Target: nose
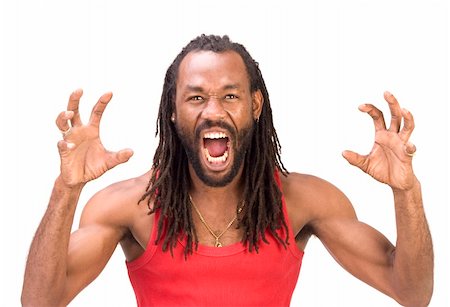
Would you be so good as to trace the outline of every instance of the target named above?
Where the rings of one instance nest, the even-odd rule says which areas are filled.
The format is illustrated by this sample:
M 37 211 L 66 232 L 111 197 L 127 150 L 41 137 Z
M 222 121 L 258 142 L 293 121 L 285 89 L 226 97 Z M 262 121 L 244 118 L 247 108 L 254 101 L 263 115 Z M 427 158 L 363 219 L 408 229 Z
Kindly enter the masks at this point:
M 202 118 L 205 119 L 213 121 L 219 121 L 224 120 L 226 115 L 226 111 L 223 104 L 221 100 L 216 97 L 210 97 L 206 103 L 203 105 L 205 106 L 202 112 Z

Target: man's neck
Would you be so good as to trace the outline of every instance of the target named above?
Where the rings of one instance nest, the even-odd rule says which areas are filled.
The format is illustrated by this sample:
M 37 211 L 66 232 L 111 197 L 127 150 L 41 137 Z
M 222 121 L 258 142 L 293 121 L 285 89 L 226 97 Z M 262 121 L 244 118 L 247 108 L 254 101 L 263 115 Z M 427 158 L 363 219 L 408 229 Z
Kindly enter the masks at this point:
M 196 205 L 202 212 L 211 210 L 221 214 L 232 211 L 235 212 L 237 207 L 241 205 L 243 196 L 243 191 L 244 189 L 242 181 L 242 168 L 231 182 L 225 186 L 221 187 L 212 187 L 205 184 L 196 174 L 194 170 L 190 167 L 189 170 L 192 184 L 189 192 Z

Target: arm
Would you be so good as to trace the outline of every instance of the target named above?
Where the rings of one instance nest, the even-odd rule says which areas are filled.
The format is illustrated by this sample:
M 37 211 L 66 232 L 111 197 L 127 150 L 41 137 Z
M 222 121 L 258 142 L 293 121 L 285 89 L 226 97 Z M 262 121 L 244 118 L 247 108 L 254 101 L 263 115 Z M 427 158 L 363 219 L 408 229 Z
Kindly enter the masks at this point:
M 111 98 L 111 94 L 104 94 L 94 107 L 88 125 L 82 125 L 78 111 L 79 100 L 82 94 L 81 90 L 72 93 L 68 106 L 68 111 L 61 113 L 57 119 L 57 126 L 63 133 L 64 139 L 58 142 L 58 147 L 61 159 L 61 174 L 56 180 L 47 209 L 32 242 L 26 266 L 22 294 L 22 305 L 53 306 L 66 304 L 101 271 L 114 250 L 122 235 L 123 229 L 108 226 L 98 223 L 92 223 L 76 232 L 71 237 L 70 233 L 77 204 L 82 189 L 87 182 L 97 178 L 113 167 L 128 160 L 132 154 L 131 150 L 124 150 L 116 153 L 108 152 L 103 147 L 99 138 L 98 129 L 101 117 L 106 106 Z M 104 244 L 98 246 L 99 241 Z
M 396 201 L 397 235 L 396 247 L 380 232 L 368 225 L 358 220 L 350 202 L 340 190 L 330 184 L 317 178 L 311 178 L 313 187 L 309 192 L 315 195 L 314 205 L 321 210 L 316 210 L 314 217 L 308 224 L 313 234 L 317 236 L 339 264 L 354 276 L 389 296 L 404 306 L 426 306 L 431 297 L 433 282 L 433 256 L 430 235 L 422 209 L 414 209 L 414 202 L 405 202 L 406 205 L 411 207 L 409 212 L 399 212 L 401 204 Z
M 364 156 L 347 150 L 343 154 L 349 163 L 356 166 L 377 180 L 389 185 L 393 191 L 396 216 L 397 236 L 396 246 L 392 245 L 382 234 L 368 225 L 358 221 L 349 200 L 337 189 L 328 183 L 317 180 L 313 185 L 317 190 L 315 195 L 320 195 L 314 216 L 309 223 L 314 234 L 318 236 L 336 260 L 347 270 L 360 279 L 393 298 L 404 306 L 426 306 L 431 299 L 433 288 L 433 250 L 431 237 L 422 204 L 420 183 L 415 176 L 412 167 L 412 155 L 416 147 L 408 141 L 415 125 L 411 113 L 401 109 L 396 99 L 389 93 L 384 93 L 391 112 L 391 124 L 387 130 L 381 111 L 372 105 L 361 105 L 360 110 L 367 113 L 373 118 L 376 132 L 374 145 L 370 153 Z
M 349 163 L 358 167 L 379 181 L 387 184 L 393 189 L 396 216 L 397 236 L 396 246 L 392 253 L 392 286 L 397 300 L 408 306 L 426 306 L 431 299 L 433 288 L 433 249 L 431 236 L 423 208 L 420 184 L 413 172 L 412 159 L 416 148 L 409 140 L 414 128 L 414 120 L 412 114 L 405 109 L 401 109 L 397 100 L 392 94 L 387 92 L 383 95 L 388 103 L 391 114 L 391 122 L 387 130 L 381 111 L 372 105 L 360 105 L 360 110 L 367 113 L 373 118 L 375 129 L 375 143 L 370 154 L 364 156 L 346 150 L 343 154 Z
M 396 249 L 393 254 L 393 272 L 395 280 L 396 291 L 400 297 L 411 298 L 415 305 L 427 305 L 431 298 L 433 290 L 433 250 L 432 241 L 430 233 L 422 204 L 422 200 L 420 184 L 416 179 L 413 187 L 408 191 L 393 189 L 396 213 L 397 235 Z

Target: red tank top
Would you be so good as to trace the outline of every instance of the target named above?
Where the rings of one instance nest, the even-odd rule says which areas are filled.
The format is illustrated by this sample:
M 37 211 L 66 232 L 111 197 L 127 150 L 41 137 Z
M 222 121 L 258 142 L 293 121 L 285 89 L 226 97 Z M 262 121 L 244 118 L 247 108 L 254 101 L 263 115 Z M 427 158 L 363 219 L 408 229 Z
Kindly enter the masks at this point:
M 270 244 L 262 242 L 259 246 L 259 253 L 249 252 L 246 246 L 239 242 L 232 245 L 219 248 L 201 245 L 190 255 L 185 260 L 184 253 L 184 242 L 180 241 L 174 249 L 172 257 L 169 251 L 163 252 L 160 244 L 155 246 L 157 229 L 156 225 L 159 218 L 159 211 L 155 212 L 155 220 L 150 240 L 144 253 L 136 259 L 126 263 L 130 280 L 136 296 L 138 306 L 285 306 L 289 306 L 292 294 L 298 278 L 303 256 L 303 252 L 296 246 L 293 233 L 289 221 L 284 197 L 282 197 L 283 211 L 289 230 L 289 244 L 286 249 L 267 231 L 266 237 Z M 281 189 L 280 179 L 276 171 L 275 178 Z M 284 232 L 280 229 L 279 234 L 284 238 Z

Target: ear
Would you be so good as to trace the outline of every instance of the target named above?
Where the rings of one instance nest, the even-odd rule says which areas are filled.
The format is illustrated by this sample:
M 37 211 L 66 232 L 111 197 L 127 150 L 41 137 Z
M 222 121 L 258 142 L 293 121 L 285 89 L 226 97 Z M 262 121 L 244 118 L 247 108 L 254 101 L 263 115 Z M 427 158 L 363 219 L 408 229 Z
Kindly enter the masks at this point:
M 263 95 L 262 94 L 260 90 L 258 88 L 252 95 L 252 107 L 253 117 L 255 121 L 258 121 L 261 114 L 264 101 Z

